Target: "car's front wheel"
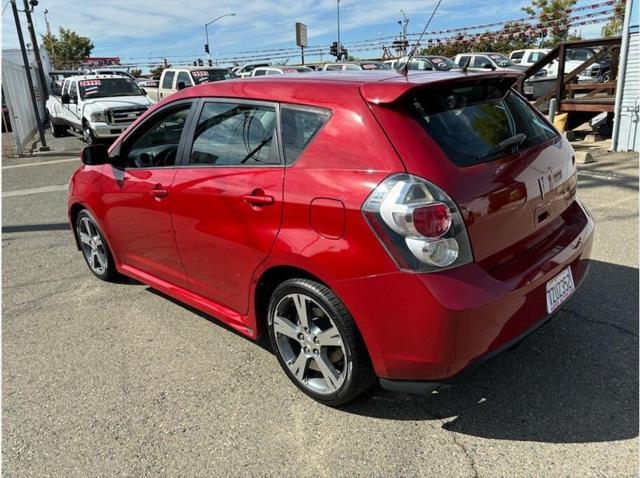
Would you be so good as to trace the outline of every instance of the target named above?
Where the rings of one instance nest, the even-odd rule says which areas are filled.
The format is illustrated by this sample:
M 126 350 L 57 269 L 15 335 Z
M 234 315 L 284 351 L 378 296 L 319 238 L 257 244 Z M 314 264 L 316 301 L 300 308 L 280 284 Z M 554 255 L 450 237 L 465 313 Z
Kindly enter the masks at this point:
M 109 281 L 115 279 L 118 275 L 113 257 L 106 241 L 95 220 L 87 210 L 81 210 L 76 219 L 76 232 L 84 258 L 92 273 L 102 280 Z
M 271 296 L 268 312 L 268 324 L 271 343 L 281 366 L 290 379 L 305 393 L 320 402 L 333 406 L 343 404 L 353 399 L 370 387 L 376 379 L 364 344 L 352 318 L 343 303 L 329 288 L 317 282 L 305 279 L 291 279 L 280 284 Z
M 88 122 L 84 121 L 86 122 L 83 122 L 83 138 L 87 145 L 93 145 L 96 143 L 96 139 L 95 135 Z

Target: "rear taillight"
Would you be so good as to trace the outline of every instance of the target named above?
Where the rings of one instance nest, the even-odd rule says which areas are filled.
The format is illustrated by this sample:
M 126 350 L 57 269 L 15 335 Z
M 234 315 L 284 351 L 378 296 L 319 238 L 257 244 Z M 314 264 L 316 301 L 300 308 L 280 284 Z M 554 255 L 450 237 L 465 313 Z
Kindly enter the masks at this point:
M 463 219 L 455 203 L 438 187 L 423 179 L 407 174 L 398 174 L 388 178 L 376 187 L 363 206 L 363 214 L 392 257 L 401 269 L 422 272 L 430 272 L 459 266 L 473 261 L 472 253 Z

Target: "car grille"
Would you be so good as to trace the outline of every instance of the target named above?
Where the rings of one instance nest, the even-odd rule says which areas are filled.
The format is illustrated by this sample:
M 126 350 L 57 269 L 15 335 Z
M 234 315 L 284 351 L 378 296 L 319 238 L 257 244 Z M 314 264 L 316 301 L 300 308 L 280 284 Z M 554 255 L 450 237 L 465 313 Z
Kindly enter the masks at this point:
M 105 112 L 105 118 L 107 123 L 113 125 L 126 125 L 130 124 L 134 121 L 146 111 L 147 107 L 142 107 L 138 108 L 117 108 L 107 109 Z

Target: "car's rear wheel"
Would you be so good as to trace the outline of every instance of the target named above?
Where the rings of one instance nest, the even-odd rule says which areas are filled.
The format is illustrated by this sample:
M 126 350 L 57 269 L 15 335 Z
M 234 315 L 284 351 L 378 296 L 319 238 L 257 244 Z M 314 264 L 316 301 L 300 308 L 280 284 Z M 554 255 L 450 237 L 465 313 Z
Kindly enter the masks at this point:
M 66 132 L 66 128 L 64 125 L 60 125 L 52 124 L 52 135 L 57 138 L 65 136 Z
M 287 375 L 303 392 L 320 402 L 333 406 L 343 404 L 353 399 L 370 387 L 376 379 L 366 349 L 353 320 L 343 303 L 328 287 L 314 281 L 303 279 L 290 279 L 277 286 L 271 298 L 268 311 L 268 325 L 271 342 L 280 364 Z
M 101 280 L 110 281 L 116 278 L 118 274 L 115 265 L 111 252 L 106 241 L 95 220 L 88 211 L 84 210 L 78 214 L 76 221 L 76 232 L 84 258 L 92 273 Z

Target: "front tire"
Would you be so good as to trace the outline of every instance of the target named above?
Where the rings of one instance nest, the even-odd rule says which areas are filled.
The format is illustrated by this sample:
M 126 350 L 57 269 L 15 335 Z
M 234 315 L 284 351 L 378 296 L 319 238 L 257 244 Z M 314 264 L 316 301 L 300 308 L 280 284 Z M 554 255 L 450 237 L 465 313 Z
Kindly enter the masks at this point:
M 94 218 L 87 210 L 81 210 L 76 219 L 76 231 L 81 250 L 86 263 L 93 274 L 100 279 L 106 281 L 113 281 L 118 275 L 113 257 L 107 243 Z
M 83 132 L 83 138 L 86 143 L 90 146 L 96 144 L 96 139 L 95 135 L 88 122 L 84 121 L 82 126 Z
M 366 348 L 351 316 L 342 302 L 329 288 L 317 282 L 305 279 L 290 279 L 279 285 L 272 294 L 268 310 L 268 326 L 271 343 L 280 364 L 291 381 L 303 392 L 319 402 L 331 406 L 336 406 L 349 402 L 368 389 L 375 382 L 375 375 Z

